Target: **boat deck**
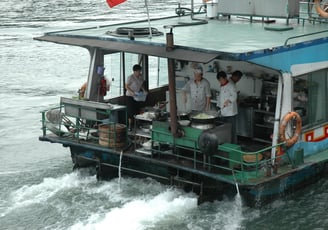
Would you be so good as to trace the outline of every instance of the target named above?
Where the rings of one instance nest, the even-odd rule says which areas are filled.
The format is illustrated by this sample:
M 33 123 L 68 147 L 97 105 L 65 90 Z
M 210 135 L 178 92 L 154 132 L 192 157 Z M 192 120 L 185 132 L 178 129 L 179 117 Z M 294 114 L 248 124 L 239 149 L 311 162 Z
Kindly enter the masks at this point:
M 288 25 L 286 19 L 263 20 L 263 17 L 258 20 L 253 19 L 250 22 L 250 17 L 242 16 L 221 17 L 213 19 L 209 19 L 204 15 L 197 15 L 192 18 L 190 16 L 172 17 L 158 20 L 154 18 L 150 23 L 151 27 L 160 32 L 161 32 L 157 37 L 155 33 L 152 37 L 135 35 L 132 39 L 127 36 L 115 35 L 117 30 L 124 28 L 132 29 L 149 28 L 148 20 L 141 21 L 74 30 L 52 32 L 35 39 L 73 45 L 100 47 L 106 47 L 109 49 L 121 51 L 138 51 L 156 56 L 168 56 L 169 53 L 157 48 L 162 47 L 166 48 L 166 38 L 165 33 L 169 33 L 171 29 L 174 35 L 174 41 L 175 49 L 184 50 L 200 51 L 216 55 L 220 54 L 229 56 L 231 58 L 242 55 L 250 55 L 251 53 L 264 55 L 268 49 L 275 49 L 294 44 L 308 41 L 318 38 L 325 38 L 328 34 L 328 24 L 321 22 L 319 23 L 309 20 L 304 21 L 297 18 L 288 19 Z M 145 45 L 152 46 L 152 49 L 146 48 L 145 50 Z M 126 45 L 138 45 L 138 48 Z M 183 54 L 181 54 L 181 60 L 183 60 Z M 112 45 L 105 43 L 109 41 Z M 193 36 L 189 36 L 192 32 Z M 81 40 L 86 38 L 89 40 Z

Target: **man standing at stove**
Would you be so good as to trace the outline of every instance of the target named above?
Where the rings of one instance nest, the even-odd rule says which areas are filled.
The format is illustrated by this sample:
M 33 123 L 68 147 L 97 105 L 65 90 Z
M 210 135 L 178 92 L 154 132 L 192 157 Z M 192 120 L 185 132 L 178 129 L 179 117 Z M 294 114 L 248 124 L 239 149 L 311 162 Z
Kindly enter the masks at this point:
M 237 92 L 235 84 L 229 81 L 225 72 L 221 71 L 217 73 L 217 79 L 220 85 L 220 91 L 218 104 L 221 110 L 221 114 L 223 122 L 227 122 L 231 123 L 232 128 L 231 139 L 232 143 L 237 143 L 236 124 L 237 120 L 236 119 L 238 113 L 237 106 Z
M 201 66 L 197 66 L 194 70 L 194 79 L 189 80 L 183 88 L 184 96 L 184 100 L 186 104 L 187 102 L 187 97 L 186 93 L 190 93 L 190 99 L 191 109 L 195 111 L 206 111 L 210 109 L 210 101 L 211 95 L 210 84 L 208 80 L 204 78 L 203 77 L 203 69 Z

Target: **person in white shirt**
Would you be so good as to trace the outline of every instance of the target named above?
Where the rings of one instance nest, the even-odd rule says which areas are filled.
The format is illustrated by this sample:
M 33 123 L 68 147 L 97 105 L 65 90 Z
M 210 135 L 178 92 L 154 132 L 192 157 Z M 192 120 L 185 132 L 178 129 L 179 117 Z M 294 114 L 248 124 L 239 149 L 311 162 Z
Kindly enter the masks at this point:
M 210 84 L 208 80 L 204 78 L 203 77 L 203 70 L 201 66 L 197 66 L 194 70 L 194 79 L 189 80 L 183 88 L 185 103 L 187 103 L 187 99 L 186 92 L 190 93 L 191 103 L 191 109 L 195 111 L 205 111 L 210 109 L 210 101 L 211 95 Z
M 142 106 L 142 102 L 137 101 L 133 98 L 136 96 L 140 93 L 140 91 L 146 92 L 146 91 L 143 86 L 144 81 L 142 78 L 142 68 L 139 64 L 135 64 L 133 67 L 133 73 L 128 77 L 125 85 L 126 93 L 126 99 L 127 111 L 129 123 L 129 131 L 131 131 L 132 127 L 132 122 L 134 118 L 134 116 L 138 114 L 139 113 Z
M 232 73 L 230 79 L 229 77 L 229 81 L 235 85 L 236 86 L 237 96 L 237 104 L 239 104 L 239 100 L 238 95 L 239 97 L 240 91 L 238 89 L 237 84 L 240 80 L 242 77 L 243 73 L 241 71 L 237 70 Z
M 236 118 L 238 113 L 237 104 L 237 93 L 235 84 L 229 81 L 225 72 L 221 71 L 217 73 L 217 79 L 220 85 L 220 91 L 218 105 L 220 107 L 221 111 L 222 121 L 231 123 L 232 127 L 231 139 L 232 143 L 237 143 L 236 124 Z

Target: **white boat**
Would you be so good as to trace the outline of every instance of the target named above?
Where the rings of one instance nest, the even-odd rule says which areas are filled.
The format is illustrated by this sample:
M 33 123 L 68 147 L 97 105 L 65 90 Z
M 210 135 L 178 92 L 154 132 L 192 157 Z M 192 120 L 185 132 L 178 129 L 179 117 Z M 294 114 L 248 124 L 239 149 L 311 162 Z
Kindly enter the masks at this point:
M 176 7 L 177 16 L 147 20 L 90 28 L 51 32 L 35 38 L 36 40 L 81 47 L 90 52 L 90 63 L 86 94 L 85 98 L 60 98 L 58 112 L 52 112 L 53 108 L 42 112 L 42 134 L 39 139 L 69 147 L 75 168 L 84 167 L 96 167 L 98 179 L 118 177 L 120 169 L 121 176 L 151 177 L 164 183 L 179 186 L 199 194 L 200 200 L 221 199 L 224 195 L 232 197 L 236 194 L 236 182 L 245 204 L 252 206 L 260 206 L 280 196 L 291 193 L 319 180 L 328 173 L 328 104 L 326 99 L 328 94 L 328 26 L 323 3 L 306 1 L 278 0 L 219 0 L 206 3 L 208 14 L 196 11 L 193 6 Z M 216 76 L 218 71 L 224 71 L 230 76 L 233 71 L 240 70 L 244 75 L 236 85 L 239 92 L 237 125 L 238 143 L 231 143 L 231 124 L 221 122 L 219 116 L 210 117 L 204 122 L 191 118 L 191 122 L 177 122 L 190 111 L 190 105 L 185 105 L 181 99 L 181 88 L 188 78 L 192 78 L 194 63 L 203 67 L 205 77 L 210 83 L 212 95 L 211 110 L 218 111 L 216 97 L 220 89 Z M 140 63 L 148 94 L 144 106 L 144 113 L 135 116 L 135 126 L 132 132 L 128 132 L 125 99 L 123 86 L 135 63 Z M 110 69 L 112 74 L 121 78 L 115 80 L 118 96 L 107 100 L 99 91 L 99 81 L 103 67 Z M 57 119 L 47 119 L 51 113 L 57 113 Z M 63 72 L 63 83 L 67 80 Z

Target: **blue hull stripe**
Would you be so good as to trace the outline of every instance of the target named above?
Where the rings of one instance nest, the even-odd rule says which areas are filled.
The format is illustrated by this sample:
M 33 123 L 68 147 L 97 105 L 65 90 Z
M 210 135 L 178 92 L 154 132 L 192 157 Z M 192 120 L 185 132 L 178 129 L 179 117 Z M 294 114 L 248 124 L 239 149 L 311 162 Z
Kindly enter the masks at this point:
M 306 64 L 327 61 L 328 59 L 328 39 L 320 39 L 315 42 L 311 42 L 311 45 L 304 43 L 287 47 L 279 47 L 275 49 L 271 50 L 267 50 L 260 54 L 259 53 L 244 57 L 244 59 L 253 63 L 268 67 L 273 69 L 280 70 L 286 72 L 291 72 L 291 66 L 299 64 Z

